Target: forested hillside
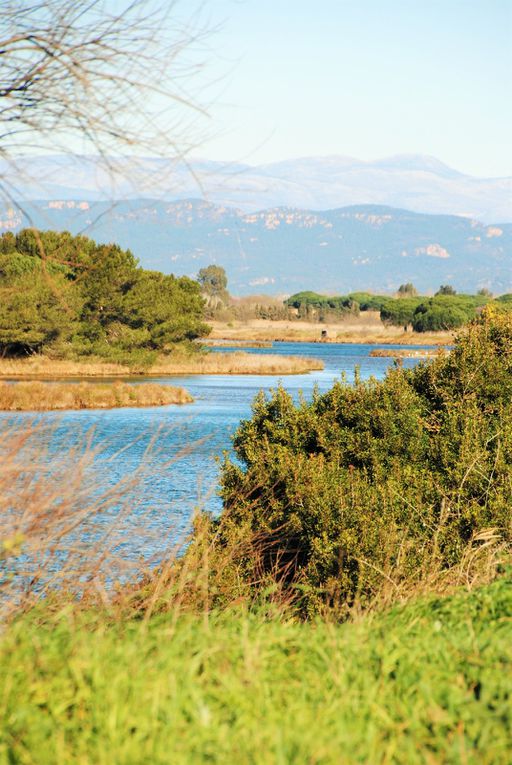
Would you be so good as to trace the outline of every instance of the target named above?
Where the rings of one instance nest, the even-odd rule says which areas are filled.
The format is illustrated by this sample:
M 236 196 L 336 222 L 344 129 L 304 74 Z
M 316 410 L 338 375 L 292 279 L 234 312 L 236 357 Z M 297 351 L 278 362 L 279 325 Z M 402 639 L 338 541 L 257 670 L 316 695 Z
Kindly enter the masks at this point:
M 361 205 L 323 211 L 286 207 L 266 209 L 249 214 L 233 207 L 218 206 L 196 199 L 168 202 L 143 199 L 115 203 L 61 200 L 29 203 L 24 206 L 34 225 L 42 229 L 68 230 L 76 234 L 85 231 L 99 241 L 116 242 L 131 249 L 144 267 L 193 277 L 201 267 L 214 263 L 225 267 L 233 294 L 242 295 L 263 291 L 270 294 L 290 294 L 305 289 L 344 293 L 364 289 L 394 291 L 399 283 L 412 281 L 421 292 L 434 291 L 439 284 L 451 283 L 460 291 L 470 292 L 485 287 L 496 293 L 512 292 L 512 225 L 498 221 L 490 226 L 470 218 L 451 215 L 426 215 L 392 207 Z M 28 224 L 26 215 L 14 209 L 2 216 L 3 226 L 14 230 Z

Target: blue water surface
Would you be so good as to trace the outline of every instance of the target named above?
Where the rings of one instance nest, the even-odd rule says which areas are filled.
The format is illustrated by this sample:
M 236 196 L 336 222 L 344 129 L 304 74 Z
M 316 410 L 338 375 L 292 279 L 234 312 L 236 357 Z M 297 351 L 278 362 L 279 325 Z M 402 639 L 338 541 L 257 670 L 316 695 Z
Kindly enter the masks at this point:
M 133 503 L 133 515 L 145 514 L 159 541 L 152 543 L 150 551 L 139 548 L 137 539 L 130 537 L 130 518 L 125 522 L 129 555 L 145 555 L 181 536 L 187 528 L 195 509 L 200 507 L 217 514 L 222 507 L 217 491 L 219 469 L 218 458 L 231 449 L 231 438 L 240 420 L 250 416 L 252 402 L 258 391 L 275 388 L 280 383 L 297 398 L 300 392 L 309 399 L 315 386 L 323 393 L 344 373 L 349 381 L 353 380 L 355 367 L 359 367 L 361 379 L 382 378 L 393 360 L 368 356 L 374 346 L 362 344 L 285 343 L 277 342 L 270 348 L 246 349 L 251 353 L 297 355 L 314 357 L 323 360 L 324 369 L 307 374 L 286 376 L 236 375 L 196 375 L 152 378 L 157 383 L 184 386 L 194 397 L 194 403 L 178 406 L 69 411 L 64 413 L 50 412 L 35 416 L 28 413 L 0 413 L 0 435 L 15 427 L 21 429 L 37 421 L 43 427 L 36 431 L 32 445 L 35 454 L 40 454 L 38 442 L 44 441 L 47 460 L 56 459 L 88 436 L 91 447 L 99 450 L 86 474 L 90 486 L 106 488 L 133 476 L 137 498 Z M 403 366 L 413 366 L 418 360 L 406 359 Z M 386 349 L 404 346 L 378 346 Z

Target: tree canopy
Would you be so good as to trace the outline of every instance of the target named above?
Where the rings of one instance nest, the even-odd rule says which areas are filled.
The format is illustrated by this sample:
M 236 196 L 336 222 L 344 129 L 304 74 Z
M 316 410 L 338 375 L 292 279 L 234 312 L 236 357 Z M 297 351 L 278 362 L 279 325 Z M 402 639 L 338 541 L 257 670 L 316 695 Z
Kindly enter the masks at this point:
M 142 269 L 130 251 L 113 244 L 98 244 L 83 236 L 73 236 L 67 232 L 41 232 L 27 228 L 16 235 L 7 232 L 0 239 L 0 352 L 4 355 L 19 355 L 47 351 L 60 355 L 83 355 L 92 354 L 120 360 L 134 353 L 170 352 L 176 345 L 206 334 L 209 328 L 202 321 L 204 303 L 197 283 L 186 277 L 176 277 Z

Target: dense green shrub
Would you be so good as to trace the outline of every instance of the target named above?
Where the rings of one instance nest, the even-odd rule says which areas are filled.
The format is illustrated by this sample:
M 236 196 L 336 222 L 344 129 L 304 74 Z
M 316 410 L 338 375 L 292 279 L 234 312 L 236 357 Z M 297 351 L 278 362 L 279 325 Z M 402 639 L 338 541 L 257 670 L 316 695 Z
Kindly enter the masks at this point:
M 385 577 L 414 577 L 424 566 L 444 568 L 455 565 L 475 534 L 492 525 L 507 539 L 511 537 L 512 473 L 512 317 L 486 312 L 460 336 L 452 353 L 411 370 L 393 368 L 382 381 L 371 380 L 350 385 L 340 381 L 327 393 L 296 405 L 286 391 L 280 387 L 268 398 L 261 393 L 254 403 L 252 419 L 242 422 L 234 438 L 236 461 L 226 457 L 222 475 L 223 515 L 211 524 L 215 548 L 231 553 L 225 573 L 254 584 L 277 579 L 297 597 L 309 613 L 330 605 L 342 610 L 356 597 L 369 598 Z
M 480 309 L 489 302 L 490 297 L 486 295 L 458 295 L 446 291 L 437 293 L 434 297 L 421 303 L 415 310 L 412 319 L 413 331 L 422 332 L 456 329 L 474 319 Z
M 449 330 L 455 329 L 461 327 L 469 321 L 470 317 L 469 313 L 474 315 L 474 311 L 469 312 L 462 307 L 455 305 L 443 305 L 433 300 L 423 303 L 416 308 L 412 317 L 412 323 L 414 331 L 419 332 L 425 332 Z
M 189 341 L 208 332 L 208 328 L 202 321 L 204 303 L 197 283 L 186 277 L 177 278 L 141 269 L 131 252 L 116 245 L 99 245 L 86 237 L 49 231 L 44 233 L 28 228 L 15 235 L 8 233 L 0 237 L 0 354 L 11 355 L 50 352 L 57 355 L 78 356 L 90 354 L 121 361 L 136 353 L 138 361 L 154 359 L 154 353 L 170 351 L 175 344 Z

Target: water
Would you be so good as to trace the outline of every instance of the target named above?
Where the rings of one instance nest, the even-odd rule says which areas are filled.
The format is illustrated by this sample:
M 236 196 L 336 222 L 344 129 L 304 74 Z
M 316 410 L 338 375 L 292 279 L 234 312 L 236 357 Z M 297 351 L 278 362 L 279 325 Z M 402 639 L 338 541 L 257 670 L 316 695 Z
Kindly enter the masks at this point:
M 36 434 L 36 439 L 44 439 L 50 459 L 66 453 L 82 434 L 92 433 L 92 445 L 101 448 L 85 477 L 91 486 L 113 485 L 131 476 L 137 476 L 133 516 L 142 514 L 160 542 L 152 542 L 150 553 L 157 551 L 158 545 L 180 536 L 187 527 L 195 507 L 202 507 L 216 514 L 222 509 L 217 490 L 219 469 L 218 457 L 231 449 L 231 437 L 241 419 L 250 417 L 251 403 L 258 391 L 275 388 L 280 381 L 295 398 L 302 392 L 307 399 L 315 386 L 325 392 L 344 372 L 351 381 L 357 365 L 364 380 L 370 377 L 382 378 L 393 359 L 369 357 L 369 351 L 376 346 L 308 343 L 275 343 L 273 348 L 246 349 L 250 352 L 261 354 L 275 353 L 316 357 L 324 362 L 324 370 L 307 374 L 287 376 L 215 375 L 153 378 L 156 383 L 184 386 L 195 398 L 194 404 L 149 408 L 127 408 L 108 410 L 84 410 L 61 413 L 45 413 L 37 416 L 37 422 L 53 426 Z M 0 433 L 13 425 L 23 427 L 34 420 L 34 415 L 26 413 L 0 413 Z M 134 556 L 149 552 L 142 549 L 142 540 L 132 539 L 127 526 L 128 554 Z M 412 366 L 418 361 L 406 358 L 403 366 Z M 140 465 L 145 465 L 144 473 L 137 475 Z M 378 346 L 390 349 L 397 346 Z

